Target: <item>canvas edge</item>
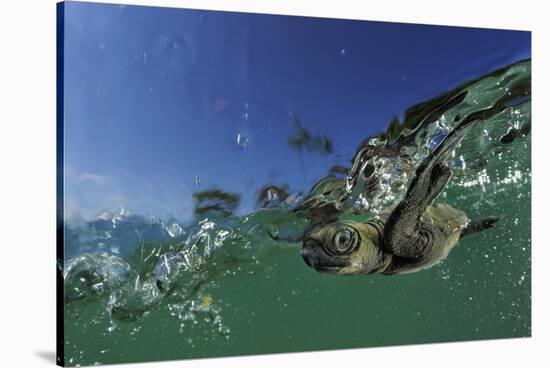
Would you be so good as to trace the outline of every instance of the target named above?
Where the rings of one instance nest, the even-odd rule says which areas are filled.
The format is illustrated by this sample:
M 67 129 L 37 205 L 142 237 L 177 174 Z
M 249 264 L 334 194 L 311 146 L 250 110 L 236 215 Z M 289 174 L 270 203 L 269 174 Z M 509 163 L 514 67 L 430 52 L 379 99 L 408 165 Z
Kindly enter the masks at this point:
M 58 2 L 56 5 L 56 108 L 56 364 L 60 366 L 65 366 L 64 341 L 64 291 L 63 287 L 64 243 L 64 131 L 64 80 L 63 76 L 64 68 L 64 52 L 65 2 Z

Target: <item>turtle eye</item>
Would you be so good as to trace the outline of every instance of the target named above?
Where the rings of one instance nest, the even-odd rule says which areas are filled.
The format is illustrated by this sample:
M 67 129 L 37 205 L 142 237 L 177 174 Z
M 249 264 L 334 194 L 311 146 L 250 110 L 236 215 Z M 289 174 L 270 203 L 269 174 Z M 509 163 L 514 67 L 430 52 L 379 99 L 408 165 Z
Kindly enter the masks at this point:
M 336 255 L 346 255 L 350 253 L 355 249 L 357 241 L 355 234 L 352 230 L 346 228 L 338 231 L 334 236 L 332 240 L 332 246 L 330 251 Z

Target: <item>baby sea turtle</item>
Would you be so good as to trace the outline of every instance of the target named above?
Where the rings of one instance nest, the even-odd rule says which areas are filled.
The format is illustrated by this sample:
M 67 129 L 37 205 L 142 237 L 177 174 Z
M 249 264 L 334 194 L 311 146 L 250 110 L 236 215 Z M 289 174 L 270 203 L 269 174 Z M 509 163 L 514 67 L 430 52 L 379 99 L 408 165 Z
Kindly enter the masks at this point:
M 390 208 L 377 219 L 366 223 L 333 219 L 311 226 L 304 235 L 301 253 L 307 265 L 321 272 L 350 275 L 355 274 L 381 274 L 390 275 L 420 271 L 432 266 L 445 258 L 462 237 L 490 228 L 498 221 L 498 217 L 491 217 L 470 221 L 464 212 L 447 205 L 438 205 L 432 203 L 445 187 L 453 174 L 446 163 L 452 151 L 471 127 L 481 122 L 488 111 L 481 111 L 461 119 L 436 148 L 419 165 L 404 197 L 394 208 Z

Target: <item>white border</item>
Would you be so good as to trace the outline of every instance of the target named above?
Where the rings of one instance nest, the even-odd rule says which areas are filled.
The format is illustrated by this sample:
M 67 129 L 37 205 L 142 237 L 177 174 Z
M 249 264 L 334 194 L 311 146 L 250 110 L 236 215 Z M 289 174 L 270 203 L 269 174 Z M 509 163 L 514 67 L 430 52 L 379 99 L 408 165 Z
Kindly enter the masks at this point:
M 55 276 L 54 272 L 55 244 L 55 2 L 51 0 L 13 1 L 2 2 L 0 13 L 1 66 L 0 95 L 0 219 L 2 259 L 0 263 L 0 329 L 2 348 L 1 367 L 40 367 L 52 365 L 55 346 Z M 384 348 L 372 348 L 323 352 L 212 359 L 132 365 L 126 367 L 279 367 L 283 365 L 312 365 L 323 367 L 355 365 L 362 367 L 375 365 L 417 367 L 493 367 L 544 366 L 548 361 L 545 349 L 550 341 L 547 292 L 549 245 L 544 233 L 548 200 L 547 161 L 549 144 L 544 142 L 544 137 L 550 137 L 548 105 L 550 100 L 548 91 L 550 62 L 547 11 L 543 1 L 464 0 L 451 2 L 430 0 L 400 1 L 362 1 L 340 0 L 331 2 L 287 0 L 225 0 L 221 1 L 207 0 L 162 0 L 124 1 L 110 0 L 119 3 L 344 18 L 529 30 L 533 30 L 533 173 L 533 338 Z

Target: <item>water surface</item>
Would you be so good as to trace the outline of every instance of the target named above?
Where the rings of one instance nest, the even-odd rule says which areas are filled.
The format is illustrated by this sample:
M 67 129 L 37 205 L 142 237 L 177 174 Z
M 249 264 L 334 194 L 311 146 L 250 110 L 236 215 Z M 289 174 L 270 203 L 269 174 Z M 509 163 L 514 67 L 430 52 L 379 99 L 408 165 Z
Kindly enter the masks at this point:
M 239 213 L 241 195 L 221 188 L 205 189 L 196 184 L 193 219 L 185 222 L 134 213 L 127 208 L 101 213 L 94 219 L 65 223 L 65 262 L 59 262 L 65 276 L 65 352 L 68 365 L 79 365 L 360 347 L 531 336 L 531 221 L 530 60 L 525 60 L 470 81 L 406 111 L 402 121 L 393 121 L 385 131 L 365 138 L 346 163 L 332 168 L 330 176 L 317 178 L 317 185 L 299 190 L 273 184 L 255 188 L 255 210 Z M 430 152 L 461 117 L 480 113 L 481 123 L 467 134 L 449 162 L 454 177 L 438 200 L 464 210 L 470 218 L 498 215 L 503 217 L 495 228 L 462 240 L 445 261 L 426 271 L 398 276 L 365 276 L 343 277 L 320 274 L 307 267 L 299 254 L 301 245 L 297 240 L 311 217 L 334 213 L 360 220 L 371 218 L 401 197 L 418 162 Z M 292 149 L 330 155 L 335 149 L 327 136 L 310 133 L 296 120 L 296 130 L 285 143 Z M 240 136 L 235 143 L 246 150 L 247 141 Z

